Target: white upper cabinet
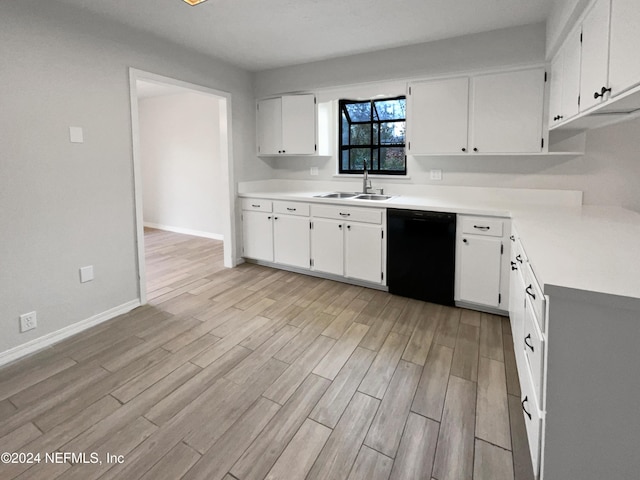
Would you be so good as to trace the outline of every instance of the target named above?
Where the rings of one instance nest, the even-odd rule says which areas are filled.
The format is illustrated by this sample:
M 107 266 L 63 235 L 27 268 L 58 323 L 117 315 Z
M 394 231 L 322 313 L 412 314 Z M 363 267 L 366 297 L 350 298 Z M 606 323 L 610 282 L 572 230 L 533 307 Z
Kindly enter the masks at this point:
M 530 69 L 415 83 L 410 84 L 408 122 L 408 152 L 414 155 L 494 153 L 538 153 L 542 151 L 542 120 L 544 101 L 544 70 L 540 68 Z
M 473 78 L 470 111 L 470 135 L 469 146 L 474 153 L 533 153 L 542 151 L 542 124 L 544 92 L 544 68 L 531 69 L 478 76 Z
M 287 95 L 280 97 L 258 101 L 257 123 L 258 155 L 308 155 L 316 153 L 316 103 L 314 94 L 302 94 L 298 95 Z
M 579 110 L 580 83 L 581 67 L 581 29 L 578 25 L 570 34 L 562 48 L 563 63 L 561 85 L 562 93 L 561 110 L 558 114 L 561 115 L 560 121 L 566 120 L 578 114 Z M 552 83 L 552 90 L 554 84 Z
M 461 153 L 467 151 L 468 125 L 468 102 L 469 78 L 465 77 L 413 84 L 410 88 L 410 110 L 408 122 L 408 128 L 410 139 L 408 147 L 409 153 Z
M 612 89 L 611 93 L 613 97 L 639 84 L 640 80 L 640 62 L 637 57 L 640 49 L 640 2 L 636 0 L 613 0 L 611 8 L 610 64 L 609 71 L 609 85 Z
M 586 110 L 608 98 L 609 27 L 610 7 L 610 0 L 597 0 L 585 17 L 582 23 L 582 51 L 580 83 L 580 111 Z

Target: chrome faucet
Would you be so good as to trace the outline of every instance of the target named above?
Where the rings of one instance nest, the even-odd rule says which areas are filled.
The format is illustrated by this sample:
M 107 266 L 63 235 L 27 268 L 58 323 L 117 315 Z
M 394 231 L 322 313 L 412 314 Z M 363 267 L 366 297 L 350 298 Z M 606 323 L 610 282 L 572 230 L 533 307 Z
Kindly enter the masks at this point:
M 369 189 L 372 187 L 371 182 L 368 178 L 367 164 L 365 160 L 364 162 L 363 175 L 363 184 L 362 193 L 365 194 L 369 193 Z

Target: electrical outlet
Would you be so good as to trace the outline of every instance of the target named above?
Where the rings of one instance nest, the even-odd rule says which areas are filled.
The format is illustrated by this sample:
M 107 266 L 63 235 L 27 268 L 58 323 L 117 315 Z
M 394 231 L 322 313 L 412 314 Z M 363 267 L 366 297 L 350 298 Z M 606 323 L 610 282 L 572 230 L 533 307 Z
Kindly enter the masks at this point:
M 318 167 L 310 167 L 310 175 L 315 176 L 317 176 L 319 174 L 318 169 Z
M 440 169 L 433 169 L 431 170 L 430 171 L 430 179 L 433 180 L 442 180 L 442 170 Z
M 20 315 L 20 333 L 25 332 L 37 328 L 37 320 L 36 311 Z
M 80 281 L 81 283 L 85 283 L 93 280 L 94 278 L 94 273 L 93 266 L 91 265 L 89 266 L 83 267 L 79 269 L 80 277 Z

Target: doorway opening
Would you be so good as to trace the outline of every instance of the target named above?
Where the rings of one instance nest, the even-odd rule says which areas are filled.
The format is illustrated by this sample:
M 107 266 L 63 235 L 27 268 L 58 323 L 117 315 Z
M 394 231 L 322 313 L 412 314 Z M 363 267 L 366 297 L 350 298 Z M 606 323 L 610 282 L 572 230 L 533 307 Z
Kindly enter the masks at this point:
M 147 270 L 145 260 L 145 227 L 223 241 L 223 262 L 225 267 L 235 267 L 235 232 L 233 205 L 234 195 L 231 143 L 231 97 L 229 93 L 130 68 L 130 79 L 136 220 L 137 256 L 140 303 L 147 304 Z

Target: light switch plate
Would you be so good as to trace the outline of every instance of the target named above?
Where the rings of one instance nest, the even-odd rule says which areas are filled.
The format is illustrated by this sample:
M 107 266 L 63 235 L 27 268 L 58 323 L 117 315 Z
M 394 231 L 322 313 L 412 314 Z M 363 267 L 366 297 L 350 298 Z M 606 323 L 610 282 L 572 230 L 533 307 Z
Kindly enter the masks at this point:
M 84 142 L 83 137 L 83 129 L 80 127 L 69 127 L 70 141 L 72 143 L 82 143 Z
M 80 281 L 81 283 L 85 283 L 93 280 L 94 279 L 94 275 L 93 266 L 88 266 L 80 268 Z

